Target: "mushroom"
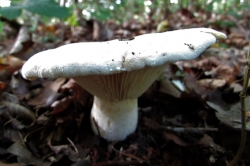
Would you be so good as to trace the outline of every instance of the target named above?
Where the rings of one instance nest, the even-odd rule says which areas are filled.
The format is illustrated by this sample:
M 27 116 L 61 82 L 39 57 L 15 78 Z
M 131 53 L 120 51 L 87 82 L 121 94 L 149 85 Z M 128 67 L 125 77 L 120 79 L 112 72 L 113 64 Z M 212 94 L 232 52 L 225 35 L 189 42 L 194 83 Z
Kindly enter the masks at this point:
M 119 39 L 103 42 L 90 42 L 69 44 L 58 48 L 45 51 L 38 53 L 30 58 L 24 65 L 22 69 L 22 74 L 24 78 L 32 80 L 37 77 L 46 78 L 57 78 L 61 77 L 72 78 L 82 87 L 94 95 L 94 100 L 91 112 L 91 123 L 94 133 L 110 141 L 123 140 L 136 130 L 138 118 L 138 111 L 137 98 L 147 90 L 147 89 L 161 73 L 168 63 L 184 60 L 188 60 L 196 58 L 206 49 L 217 41 L 217 39 L 226 38 L 226 34 L 207 28 L 195 28 L 193 29 L 179 30 L 161 33 L 149 34 L 138 36 L 134 38 L 123 39 Z

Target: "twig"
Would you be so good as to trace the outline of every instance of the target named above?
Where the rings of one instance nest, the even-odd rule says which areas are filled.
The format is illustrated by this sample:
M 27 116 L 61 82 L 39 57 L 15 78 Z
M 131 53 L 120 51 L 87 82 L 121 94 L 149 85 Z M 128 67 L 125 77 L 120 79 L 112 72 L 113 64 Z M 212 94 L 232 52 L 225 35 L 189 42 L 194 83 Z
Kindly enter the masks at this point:
M 138 157 L 131 154 L 126 154 L 128 153 L 121 152 L 117 150 L 112 146 L 111 148 L 112 148 L 115 152 L 120 153 L 125 156 L 132 158 L 136 160 L 140 163 L 146 162 L 145 163 L 147 162 L 143 160 Z
M 156 128 L 165 130 L 169 131 L 172 131 L 178 133 L 186 133 L 184 132 L 191 133 L 199 133 L 214 132 L 218 132 L 218 128 L 208 128 L 196 127 L 198 128 L 194 127 L 178 127 L 164 126 L 160 126 Z
M 149 123 L 147 124 L 146 122 L 147 129 L 146 127 L 147 131 L 149 127 L 150 129 L 155 130 L 162 130 L 174 132 L 179 133 L 199 133 L 214 132 L 218 132 L 218 128 L 212 128 L 196 127 L 182 127 L 168 126 L 164 126 L 156 124 L 152 126 L 153 125 L 148 125 Z
M 73 147 L 76 153 L 79 154 L 79 152 L 75 145 L 70 139 L 70 138 L 67 137 L 67 139 Z
M 143 163 L 135 160 L 133 161 L 110 161 L 95 163 L 93 163 L 92 166 L 112 166 L 123 165 L 121 166 L 130 165 L 140 165 Z
M 244 76 L 243 89 L 240 94 L 241 110 L 241 119 L 242 123 L 241 130 L 241 140 L 239 148 L 236 155 L 235 155 L 233 159 L 228 165 L 229 166 L 234 166 L 240 159 L 244 151 L 246 139 L 246 111 L 245 100 L 248 87 L 249 80 L 250 76 L 250 41 L 249 44 L 249 48 L 247 58 L 247 63 L 244 70 Z
M 29 135 L 33 133 L 41 130 L 47 127 L 53 126 L 54 125 L 51 125 L 47 126 L 41 127 L 28 133 L 24 138 L 24 140 L 23 138 L 24 142 L 27 142 L 27 139 Z

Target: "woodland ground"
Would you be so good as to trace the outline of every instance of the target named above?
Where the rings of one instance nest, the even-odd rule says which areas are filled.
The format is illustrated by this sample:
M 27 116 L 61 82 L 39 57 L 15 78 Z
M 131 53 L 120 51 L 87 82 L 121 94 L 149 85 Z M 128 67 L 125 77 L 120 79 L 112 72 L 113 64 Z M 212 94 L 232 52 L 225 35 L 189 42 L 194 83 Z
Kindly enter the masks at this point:
M 157 24 L 152 21 L 143 24 L 133 20 L 117 25 L 110 21 L 104 23 L 94 20 L 87 21 L 83 20 L 81 25 L 72 27 L 58 23 L 50 26 L 40 23 L 35 32 L 28 31 L 26 27 L 6 23 L 3 30 L 4 36 L 0 44 L 1 54 L 6 55 L 0 58 L 0 127 L 0 166 L 34 165 L 45 166 L 91 165 L 95 166 L 114 165 L 191 166 L 197 165 L 210 166 L 222 166 L 228 163 L 236 153 L 239 145 L 241 121 L 240 117 L 239 94 L 242 90 L 243 74 L 250 36 L 250 15 L 245 15 L 240 19 L 227 15 L 214 16 L 206 15 L 206 19 L 195 17 L 190 14 L 183 15 L 180 10 L 169 20 Z M 93 96 L 80 87 L 71 79 L 58 79 L 54 80 L 40 79 L 33 81 L 24 80 L 20 74 L 20 69 L 25 61 L 35 53 L 69 43 L 91 41 L 103 41 L 110 40 L 115 36 L 136 36 L 142 34 L 154 32 L 161 23 L 160 31 L 206 26 L 227 33 L 228 38 L 215 44 L 195 60 L 170 64 L 153 84 L 139 99 L 139 122 L 136 132 L 128 137 L 125 141 L 115 142 L 108 142 L 93 134 L 90 126 L 89 115 L 93 100 Z M 250 165 L 250 141 L 249 137 L 250 123 L 248 115 L 247 124 L 247 142 L 244 155 L 238 165 Z M 248 111 L 250 107 L 250 98 L 246 97 Z

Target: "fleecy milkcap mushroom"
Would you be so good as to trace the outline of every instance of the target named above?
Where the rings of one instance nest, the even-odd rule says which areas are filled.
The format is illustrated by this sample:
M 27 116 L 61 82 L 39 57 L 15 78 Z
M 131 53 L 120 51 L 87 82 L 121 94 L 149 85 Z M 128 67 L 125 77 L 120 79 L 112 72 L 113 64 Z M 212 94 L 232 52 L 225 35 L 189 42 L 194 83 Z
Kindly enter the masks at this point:
M 109 141 L 120 140 L 124 140 L 129 134 L 133 133 L 136 129 L 138 118 L 138 113 L 137 98 L 144 93 L 162 71 L 168 63 L 183 60 L 188 60 L 196 58 L 207 48 L 221 38 L 226 38 L 226 34 L 207 28 L 195 28 L 193 29 L 179 30 L 161 33 L 151 34 L 147 34 L 135 37 L 133 40 L 125 41 L 114 40 L 105 42 L 90 42 L 69 44 L 58 48 L 41 52 L 31 57 L 24 65 L 22 69 L 22 74 L 24 78 L 32 80 L 37 77 L 48 78 L 71 77 L 81 86 L 94 95 L 94 101 L 91 113 L 91 122 L 93 131 Z

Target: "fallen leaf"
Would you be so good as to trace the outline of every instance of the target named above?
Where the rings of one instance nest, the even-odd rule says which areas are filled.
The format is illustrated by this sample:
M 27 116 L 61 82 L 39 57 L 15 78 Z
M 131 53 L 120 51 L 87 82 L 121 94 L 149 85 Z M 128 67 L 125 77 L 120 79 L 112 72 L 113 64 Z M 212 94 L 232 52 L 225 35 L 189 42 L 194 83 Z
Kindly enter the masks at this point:
M 18 58 L 17 58 L 13 56 L 7 55 L 4 59 L 0 60 L 4 62 L 0 62 L 0 77 L 2 81 L 5 80 L 10 77 L 13 73 L 17 71 L 22 67 L 24 62 Z
M 239 102 L 233 105 L 232 105 L 227 109 L 212 102 L 207 101 L 207 104 L 212 108 L 216 110 L 216 115 L 219 120 L 223 123 L 233 128 L 240 129 L 241 127 L 241 103 Z M 249 96 L 245 98 L 245 100 L 246 110 L 250 110 L 250 96 Z M 249 130 L 250 130 L 250 120 L 247 120 L 246 123 L 246 129 Z
M 3 92 L 2 95 L 3 99 L 6 101 L 14 103 L 19 103 L 19 100 L 17 96 L 13 94 L 7 92 Z
M 70 92 L 70 91 L 74 93 L 72 94 L 75 100 L 76 101 L 80 103 L 81 103 L 82 106 L 87 106 L 89 104 L 90 100 L 92 97 L 92 95 L 84 89 L 77 84 L 73 79 L 69 79 L 69 81 L 65 83 L 65 84 L 61 86 L 60 91 L 60 92 L 67 93 L 65 92 Z
M 6 87 L 6 83 L 1 81 L 0 82 L 0 92 L 4 90 Z
M 39 95 L 32 99 L 28 102 L 29 105 L 36 106 L 37 108 L 50 106 L 60 95 L 58 92 L 58 91 L 63 83 L 64 83 L 66 79 L 64 78 L 59 78 L 54 81 L 50 82 L 49 81 L 47 85 L 45 85 L 44 89 Z
M 66 154 L 68 154 L 70 146 L 68 145 L 63 144 L 65 145 L 59 145 L 55 146 L 51 145 L 51 140 L 50 142 L 49 140 L 48 145 L 52 151 L 56 154 L 58 154 L 62 152 Z
M 160 83 L 160 87 L 159 91 L 162 92 L 166 93 L 178 98 L 182 95 L 181 94 L 180 90 L 177 89 L 176 86 L 174 86 L 172 82 L 166 79 L 161 79 Z
M 36 122 L 37 124 L 41 124 L 45 125 L 49 120 L 49 117 L 44 114 L 48 113 L 46 112 L 37 117 Z
M 171 133 L 164 132 L 163 135 L 163 137 L 167 142 L 172 141 L 178 145 L 183 146 L 187 146 L 188 144 L 186 142 L 176 135 Z
M 79 161 L 78 161 L 71 165 L 72 166 L 91 166 L 91 162 L 89 157 L 83 159 Z
M 14 142 L 23 143 L 24 141 L 20 132 L 20 131 L 12 129 L 5 129 L 4 132 L 4 137 L 8 140 L 12 142 Z
M 186 88 L 186 92 L 190 93 L 188 94 L 192 93 L 196 95 L 204 97 L 204 96 L 208 95 L 209 91 L 199 84 L 195 75 L 195 73 L 193 73 L 193 71 L 189 69 L 185 69 L 184 79 L 183 81 L 185 84 Z
M 11 74 L 18 70 L 23 66 L 24 62 L 18 58 L 13 56 L 8 55 L 7 57 L 6 55 L 6 63 L 10 64 L 9 65 L 9 67 L 7 69 L 10 74 Z
M 6 117 L 6 118 L 10 120 L 9 123 L 10 123 L 19 129 L 22 129 L 23 127 L 27 127 L 32 125 L 35 121 L 35 115 L 32 111 L 25 107 L 19 104 L 14 103 L 6 101 L 1 101 L 0 104 L 6 107 L 6 109 L 0 109 L 0 115 L 2 115 Z
M 68 144 L 58 145 L 55 146 L 51 144 L 51 140 L 49 140 L 48 143 L 47 143 L 50 148 L 57 156 L 61 154 L 68 156 L 68 157 L 70 160 L 75 162 L 76 161 L 80 159 L 78 158 L 79 156 L 78 150 L 71 147 L 72 146 Z
M 164 122 L 166 123 L 167 122 L 172 124 L 176 126 L 180 126 L 184 125 L 181 123 L 183 119 L 183 115 L 179 114 L 176 114 L 174 117 L 170 118 L 171 117 L 167 118 L 164 118 Z
M 0 160 L 0 166 L 22 166 L 18 163 L 11 163 L 13 164 L 2 163 Z
M 30 57 L 25 56 L 26 51 L 33 45 L 33 43 L 31 39 L 31 33 L 30 35 L 28 27 L 24 26 L 19 30 L 19 31 L 18 35 L 14 44 L 11 49 L 9 53 L 10 54 L 19 58 L 23 60 L 28 60 Z
M 18 162 L 23 165 L 29 165 L 46 166 L 50 166 L 51 164 L 51 163 L 47 161 L 43 161 L 43 160 L 38 158 L 31 153 L 28 149 L 19 143 L 15 143 L 13 144 L 6 150 L 10 153 L 16 156 L 18 156 Z
M 233 93 L 240 93 L 243 89 L 243 87 L 240 83 L 234 82 L 230 84 L 230 88 L 234 89 L 233 90 Z
M 20 73 L 21 72 L 17 72 L 13 74 L 11 78 L 10 84 L 11 88 L 13 94 L 19 98 L 19 100 L 22 100 L 27 97 L 29 93 L 27 81 L 23 79 L 23 78 Z
M 237 47 L 240 48 L 241 48 L 247 45 L 248 43 L 248 41 L 246 41 L 245 36 L 243 34 L 237 33 L 231 33 L 227 36 L 229 37 L 224 41 L 229 45 L 232 45 Z
M 207 146 L 215 150 L 216 151 L 218 151 L 224 153 L 226 150 L 225 149 L 214 142 L 213 138 L 206 134 L 204 134 L 204 136 L 199 140 L 198 144 Z
M 68 96 L 70 97 L 66 97 L 60 100 L 58 100 L 52 103 L 51 108 L 52 106 L 53 111 L 49 112 L 48 116 L 49 115 L 55 115 L 60 113 L 67 109 L 72 102 L 73 98 L 74 97 Z
M 198 83 L 203 87 L 210 89 L 214 89 L 224 86 L 226 83 L 227 82 L 223 79 L 200 79 L 202 80 L 198 80 Z
M 0 71 L 5 69 L 9 67 L 9 64 L 0 63 Z

